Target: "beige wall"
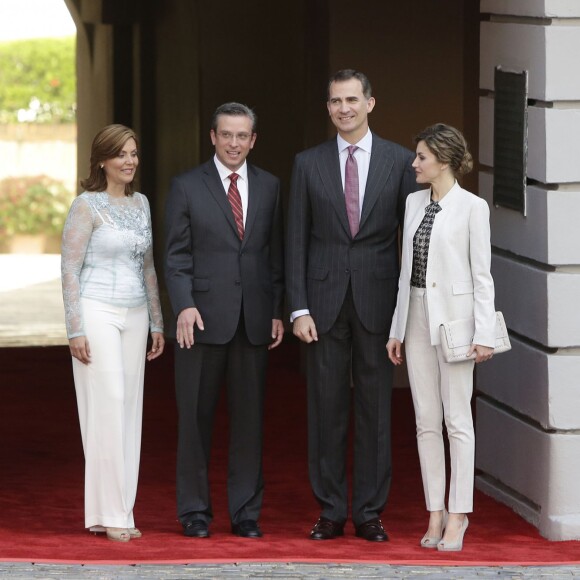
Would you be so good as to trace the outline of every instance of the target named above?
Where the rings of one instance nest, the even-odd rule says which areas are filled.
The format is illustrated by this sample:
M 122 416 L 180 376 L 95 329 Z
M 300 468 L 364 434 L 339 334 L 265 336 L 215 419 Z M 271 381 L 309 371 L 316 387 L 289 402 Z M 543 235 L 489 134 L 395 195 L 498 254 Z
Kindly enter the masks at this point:
M 76 125 L 72 124 L 54 125 L 39 125 L 23 123 L 10 125 L 0 125 L 0 179 L 13 176 L 26 176 L 47 175 L 55 179 L 62 181 L 69 191 L 75 192 L 77 181 L 77 142 Z
M 569 56 L 580 51 L 580 6 L 577 0 L 560 0 L 556 2 L 530 2 L 526 0 L 482 0 L 481 49 L 480 159 L 481 165 L 480 181 L 482 196 L 490 204 L 493 248 L 492 271 L 496 286 L 496 307 L 503 312 L 512 337 L 513 351 L 477 368 L 478 381 L 476 450 L 477 486 L 508 505 L 537 527 L 542 535 L 553 540 L 580 540 L 580 461 L 580 386 L 580 317 L 577 305 L 580 288 L 580 254 L 577 224 L 580 213 L 580 168 L 577 161 L 577 136 L 580 129 L 580 78 L 571 72 Z M 528 71 L 527 153 L 528 153 L 525 213 L 493 204 L 494 164 L 494 72 L 496 65 L 510 71 Z

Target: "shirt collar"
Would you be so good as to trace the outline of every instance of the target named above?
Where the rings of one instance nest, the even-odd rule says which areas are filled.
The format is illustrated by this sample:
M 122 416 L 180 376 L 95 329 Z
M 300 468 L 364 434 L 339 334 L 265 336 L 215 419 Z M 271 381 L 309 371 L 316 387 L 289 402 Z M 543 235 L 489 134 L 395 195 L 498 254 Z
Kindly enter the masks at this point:
M 367 132 L 363 138 L 356 143 L 354 145 L 366 152 L 370 154 L 372 147 L 372 133 L 369 128 Z M 337 142 L 339 153 L 343 152 L 347 148 L 352 144 L 348 142 L 337 133 Z
M 214 162 L 218 171 L 221 180 L 224 181 L 229 178 L 229 176 L 233 173 L 230 169 L 223 165 L 216 155 L 214 155 Z M 242 180 L 247 181 L 247 164 L 245 160 L 243 164 L 239 169 L 235 171 L 240 177 Z

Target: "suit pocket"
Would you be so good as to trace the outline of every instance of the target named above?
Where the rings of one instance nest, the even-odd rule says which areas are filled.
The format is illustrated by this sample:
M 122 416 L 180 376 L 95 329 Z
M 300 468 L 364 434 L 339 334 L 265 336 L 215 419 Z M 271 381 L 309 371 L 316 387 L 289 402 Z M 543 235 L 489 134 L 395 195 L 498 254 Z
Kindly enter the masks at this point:
M 208 291 L 210 286 L 209 279 L 205 278 L 194 278 L 193 283 L 193 291 Z
M 473 288 L 473 281 L 471 280 L 466 281 L 456 282 L 452 284 L 452 291 L 453 295 L 472 294 L 474 289 Z
M 328 268 L 323 268 L 309 267 L 307 273 L 308 278 L 321 281 L 326 279 L 328 275 Z

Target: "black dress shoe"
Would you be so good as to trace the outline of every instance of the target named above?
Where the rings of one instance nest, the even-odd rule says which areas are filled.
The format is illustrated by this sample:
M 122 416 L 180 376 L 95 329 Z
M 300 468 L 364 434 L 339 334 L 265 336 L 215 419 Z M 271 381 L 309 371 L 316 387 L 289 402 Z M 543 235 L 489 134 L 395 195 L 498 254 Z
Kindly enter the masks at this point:
M 206 538 L 210 536 L 208 525 L 204 520 L 196 519 L 183 524 L 184 535 L 188 537 Z
M 232 524 L 232 533 L 238 536 L 248 538 L 259 538 L 263 536 L 262 532 L 259 527 L 257 521 L 253 520 L 244 520 L 237 524 Z
M 377 542 L 388 541 L 388 536 L 383 527 L 379 518 L 375 518 L 356 527 L 356 536 L 363 538 L 369 541 Z
M 344 524 L 342 524 L 321 516 L 312 529 L 310 533 L 310 539 L 317 540 L 329 540 L 344 535 Z

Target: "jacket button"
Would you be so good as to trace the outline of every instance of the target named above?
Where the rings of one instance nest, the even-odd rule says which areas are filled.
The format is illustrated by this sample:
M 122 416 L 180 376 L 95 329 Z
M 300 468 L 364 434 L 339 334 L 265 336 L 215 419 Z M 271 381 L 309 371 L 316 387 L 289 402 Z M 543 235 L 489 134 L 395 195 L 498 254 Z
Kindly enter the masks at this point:
M 241 283 L 240 280 L 235 280 L 235 282 L 234 282 L 236 286 L 240 286 Z
M 434 281 L 432 284 L 432 287 L 436 287 L 436 283 Z

